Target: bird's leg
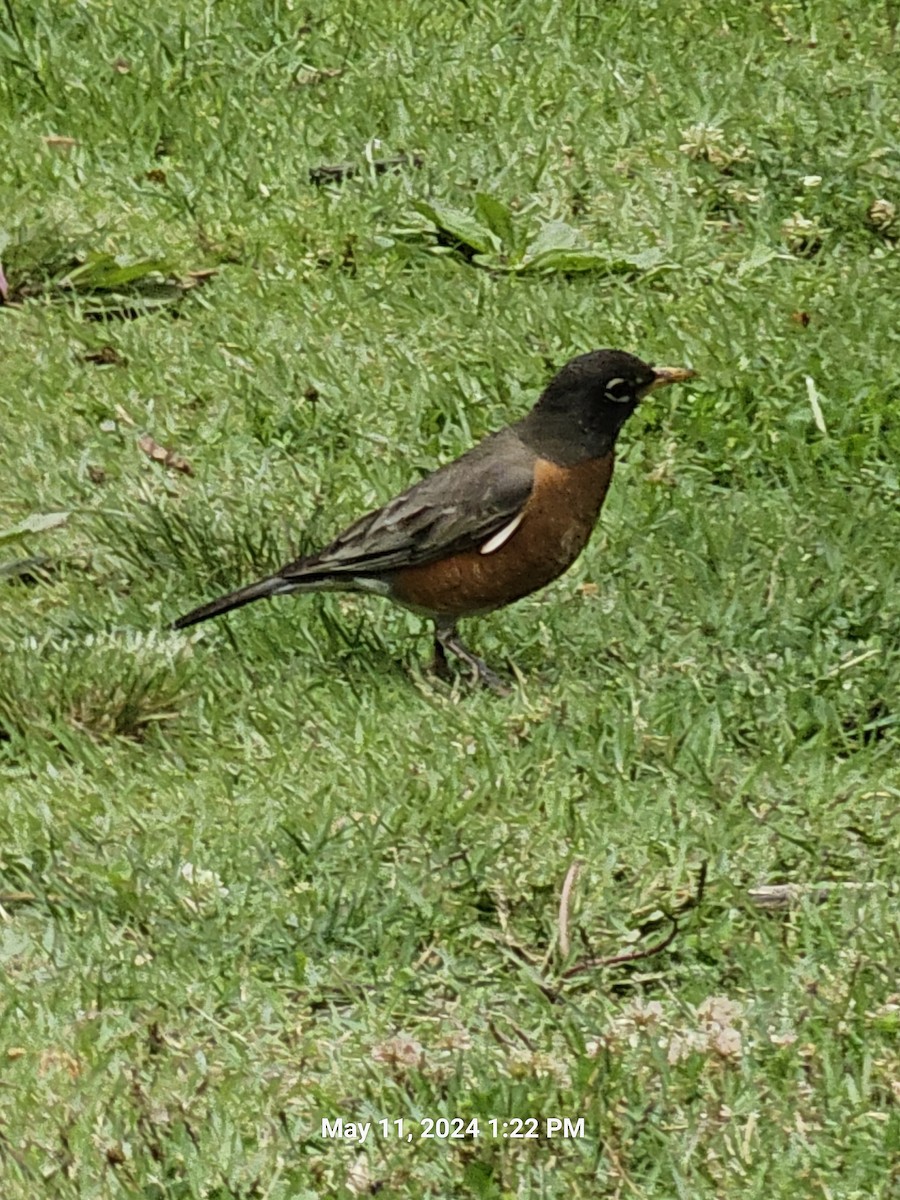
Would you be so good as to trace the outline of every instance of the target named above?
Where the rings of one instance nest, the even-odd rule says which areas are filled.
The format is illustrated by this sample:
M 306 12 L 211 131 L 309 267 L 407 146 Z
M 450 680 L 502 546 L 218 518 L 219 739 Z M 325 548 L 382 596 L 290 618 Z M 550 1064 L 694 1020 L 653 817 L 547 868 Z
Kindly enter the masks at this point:
M 440 679 L 448 679 L 451 673 L 449 668 L 446 651 L 436 631 L 434 645 L 434 655 L 429 669 Z
M 455 623 L 443 624 L 436 622 L 435 633 L 435 667 L 439 673 L 447 669 L 447 653 L 453 654 L 471 667 L 473 671 L 473 679 L 482 683 L 499 694 L 509 694 L 510 689 L 504 684 L 500 678 L 485 662 L 466 647 L 459 636 Z

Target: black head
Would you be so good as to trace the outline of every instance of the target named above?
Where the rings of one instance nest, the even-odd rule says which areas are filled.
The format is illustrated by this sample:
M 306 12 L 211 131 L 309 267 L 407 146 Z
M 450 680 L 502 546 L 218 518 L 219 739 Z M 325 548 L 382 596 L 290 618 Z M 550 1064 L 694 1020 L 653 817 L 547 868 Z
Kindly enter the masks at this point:
M 605 453 L 613 447 L 618 432 L 646 395 L 659 388 L 693 377 L 695 372 L 685 368 L 655 367 L 626 352 L 612 349 L 600 349 L 581 355 L 569 361 L 551 380 L 532 411 L 520 424 L 523 435 L 530 444 L 543 443 L 548 456 L 561 463 L 577 461 Z

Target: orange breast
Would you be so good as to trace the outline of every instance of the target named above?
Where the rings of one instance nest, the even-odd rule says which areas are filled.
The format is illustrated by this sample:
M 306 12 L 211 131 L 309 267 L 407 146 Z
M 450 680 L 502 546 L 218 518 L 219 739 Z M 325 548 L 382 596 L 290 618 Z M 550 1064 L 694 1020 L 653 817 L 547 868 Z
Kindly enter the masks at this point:
M 499 549 L 484 555 L 478 549 L 461 553 L 431 563 L 397 570 L 391 577 L 391 596 L 399 603 L 425 613 L 453 618 L 487 612 L 526 596 L 557 578 L 574 562 L 590 538 L 613 474 L 614 454 L 566 469 L 542 458 L 537 460 L 534 486 L 519 527 Z

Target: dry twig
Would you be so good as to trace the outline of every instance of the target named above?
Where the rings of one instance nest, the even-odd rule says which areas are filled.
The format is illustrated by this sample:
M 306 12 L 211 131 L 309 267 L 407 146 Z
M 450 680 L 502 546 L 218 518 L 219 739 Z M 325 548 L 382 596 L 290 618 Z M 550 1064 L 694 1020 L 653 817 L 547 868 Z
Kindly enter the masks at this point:
M 837 892 L 868 892 L 884 885 L 875 882 L 867 883 L 848 881 L 833 881 L 816 884 L 782 884 L 764 885 L 749 889 L 747 894 L 750 901 L 754 906 L 768 910 L 783 910 L 795 907 L 805 898 L 815 903 L 822 903 Z
M 575 858 L 568 869 L 564 882 L 560 898 L 558 917 L 558 939 L 560 952 L 563 958 L 567 958 L 570 952 L 569 929 L 569 915 L 571 896 L 581 868 L 581 862 Z

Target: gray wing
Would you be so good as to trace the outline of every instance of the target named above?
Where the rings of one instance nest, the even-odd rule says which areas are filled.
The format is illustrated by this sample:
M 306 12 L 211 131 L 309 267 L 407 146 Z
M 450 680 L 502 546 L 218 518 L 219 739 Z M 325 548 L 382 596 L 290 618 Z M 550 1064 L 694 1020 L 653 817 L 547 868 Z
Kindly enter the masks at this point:
M 532 493 L 534 476 L 534 455 L 510 428 L 491 436 L 463 456 L 436 471 L 382 507 L 358 519 L 323 550 L 287 565 L 278 574 L 288 582 L 330 575 L 369 574 L 423 563 L 482 545 L 521 512 Z

